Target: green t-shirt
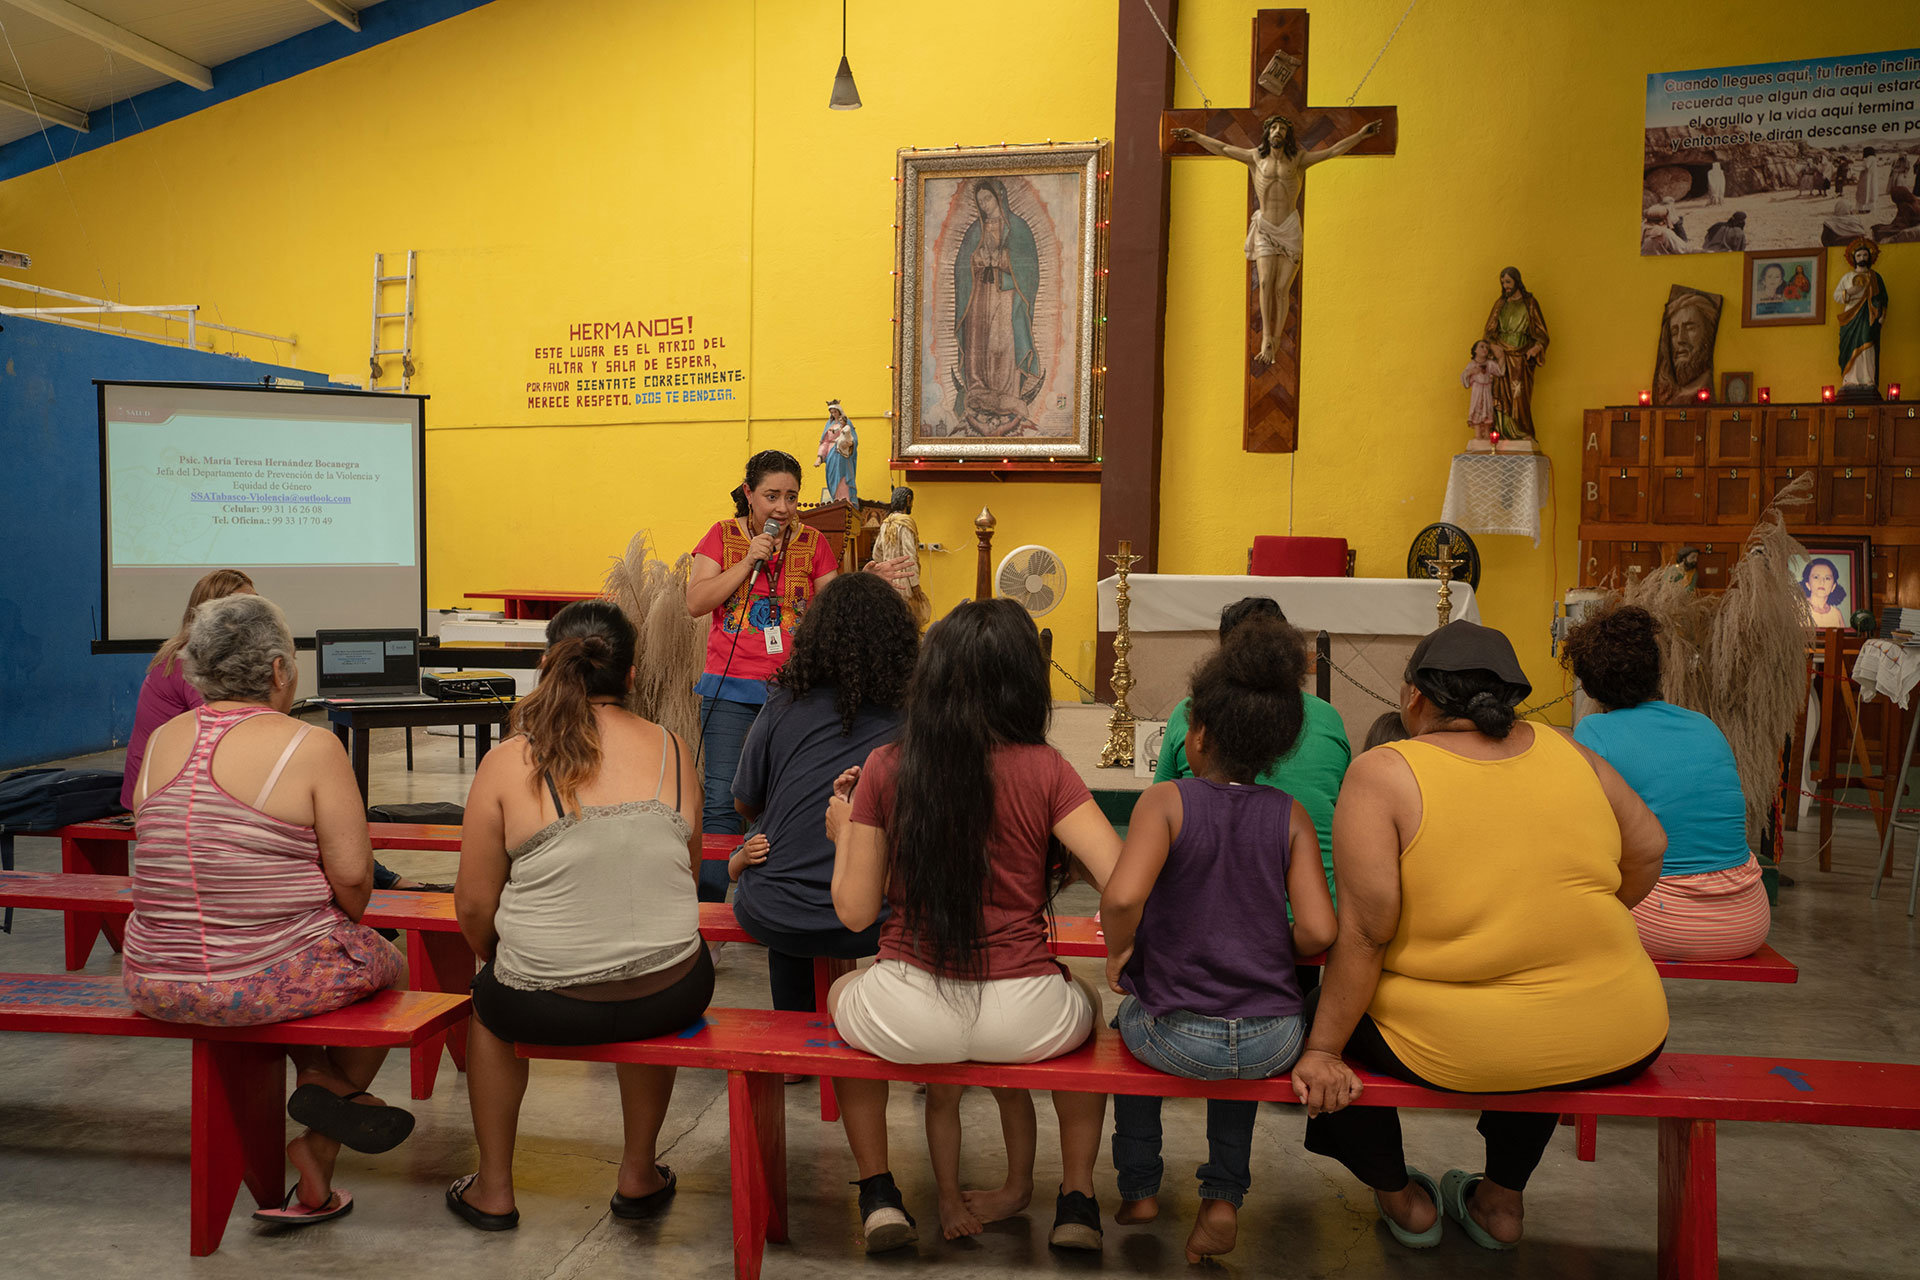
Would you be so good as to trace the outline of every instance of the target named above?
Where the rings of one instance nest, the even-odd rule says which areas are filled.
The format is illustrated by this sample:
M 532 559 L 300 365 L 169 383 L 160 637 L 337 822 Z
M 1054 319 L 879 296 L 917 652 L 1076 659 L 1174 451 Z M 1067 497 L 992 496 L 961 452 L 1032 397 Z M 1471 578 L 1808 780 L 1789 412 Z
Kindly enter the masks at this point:
M 1335 803 L 1352 754 L 1341 716 L 1329 703 L 1313 695 L 1303 693 L 1304 719 L 1300 736 L 1292 751 L 1255 781 L 1288 792 L 1302 804 L 1315 826 L 1330 892 L 1333 888 L 1331 829 Z M 1190 699 L 1184 699 L 1170 712 L 1153 781 L 1159 782 L 1194 776 L 1184 751 Z

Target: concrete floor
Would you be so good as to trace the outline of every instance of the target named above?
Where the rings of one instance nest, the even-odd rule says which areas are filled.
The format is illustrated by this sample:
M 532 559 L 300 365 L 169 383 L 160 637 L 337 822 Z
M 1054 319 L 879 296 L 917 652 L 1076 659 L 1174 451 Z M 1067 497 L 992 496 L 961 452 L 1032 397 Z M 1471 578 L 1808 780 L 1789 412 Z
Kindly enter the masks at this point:
M 446 1183 L 475 1167 L 463 1078 L 443 1067 L 435 1097 L 412 1105 L 421 1122 L 409 1142 L 383 1157 L 343 1153 L 338 1181 L 356 1195 L 354 1213 L 339 1222 L 287 1233 L 254 1224 L 244 1189 L 220 1252 L 206 1260 L 187 1257 L 189 1055 L 185 1043 L 6 1034 L 0 1047 L 0 1273 L 10 1277 L 460 1275 L 464 1277 L 727 1277 L 732 1271 L 725 1096 L 718 1074 L 683 1072 L 663 1138 L 664 1157 L 680 1172 L 680 1195 L 664 1217 L 635 1227 L 607 1212 L 619 1152 L 617 1098 L 610 1068 L 552 1062 L 535 1064 L 516 1165 L 521 1228 L 486 1236 L 457 1222 L 441 1203 Z M 1571 1130 L 1562 1130 L 1528 1190 L 1528 1237 L 1515 1254 L 1485 1254 L 1450 1227 L 1440 1248 L 1416 1255 L 1390 1240 L 1366 1192 L 1336 1165 L 1301 1150 L 1302 1114 L 1279 1106 L 1263 1109 L 1239 1247 L 1217 1270 L 1245 1276 L 1649 1277 L 1655 1272 L 1655 1133 L 1651 1122 L 1604 1121 L 1597 1164 L 1574 1160 Z M 1920 1062 L 1917 928 L 1905 915 L 1906 837 L 1895 891 L 1868 901 L 1876 843 L 1865 820 L 1842 818 L 1831 873 L 1816 871 L 1811 832 L 1795 835 L 1771 942 L 1802 967 L 1796 986 L 1669 982 L 1673 1050 Z M 1109 1227 L 1100 1257 L 1055 1255 L 1046 1246 L 1052 1199 L 968 1242 L 941 1243 L 916 1094 L 896 1086 L 891 1109 L 895 1173 L 924 1233 L 919 1248 L 868 1260 L 859 1248 L 850 1159 L 838 1128 L 820 1123 L 814 1084 L 789 1089 L 792 1242 L 768 1248 L 767 1277 L 954 1276 L 1014 1271 L 1179 1275 L 1204 1145 L 1200 1104 L 1172 1101 L 1166 1111 L 1169 1212 L 1150 1228 Z M 1906 1235 L 1920 1204 L 1920 1134 L 1731 1123 L 1720 1128 L 1720 1241 L 1725 1276 L 1832 1280 L 1920 1274 Z M 398 731 L 376 734 L 375 801 L 463 799 L 473 767 L 448 738 L 416 734 L 416 771 L 404 773 Z M 1471 1115 L 1407 1112 L 1408 1155 L 1436 1175 L 1451 1166 L 1479 1167 Z M 58 915 L 24 910 L 0 945 L 0 969 L 52 973 L 62 966 Z M 983 1090 L 966 1100 L 968 1185 L 996 1182 L 1002 1171 L 996 1112 Z M 721 952 L 716 1006 L 765 1005 L 765 960 L 755 948 L 734 944 Z M 1096 710 L 1064 707 L 1056 736 L 1070 757 L 1086 761 L 1105 734 Z M 391 865 L 423 879 L 452 880 L 453 855 L 395 853 Z M 1038 1185 L 1050 1189 L 1059 1177 L 1050 1106 L 1042 1097 Z M 21 869 L 57 870 L 56 843 L 23 838 L 17 849 Z M 397 1102 L 408 1093 L 405 1056 L 392 1056 L 376 1087 Z M 1093 911 L 1092 893 L 1078 885 L 1061 905 L 1069 913 Z M 1096 1178 L 1108 1217 L 1118 1202 L 1106 1162 Z M 100 948 L 87 971 L 116 973 L 119 959 Z M 1114 771 L 1086 772 L 1106 786 L 1124 785 Z M 117 752 L 84 763 L 118 768 Z

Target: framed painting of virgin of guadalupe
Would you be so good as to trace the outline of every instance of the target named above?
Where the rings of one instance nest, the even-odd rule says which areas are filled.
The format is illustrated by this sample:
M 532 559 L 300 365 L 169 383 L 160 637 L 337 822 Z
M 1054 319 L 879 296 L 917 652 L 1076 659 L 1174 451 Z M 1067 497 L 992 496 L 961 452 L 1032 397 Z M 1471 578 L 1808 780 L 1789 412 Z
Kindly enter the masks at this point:
M 1098 143 L 899 151 L 896 314 L 893 400 L 896 461 L 989 459 L 995 463 L 1093 462 L 1098 458 L 1103 248 L 1105 146 Z

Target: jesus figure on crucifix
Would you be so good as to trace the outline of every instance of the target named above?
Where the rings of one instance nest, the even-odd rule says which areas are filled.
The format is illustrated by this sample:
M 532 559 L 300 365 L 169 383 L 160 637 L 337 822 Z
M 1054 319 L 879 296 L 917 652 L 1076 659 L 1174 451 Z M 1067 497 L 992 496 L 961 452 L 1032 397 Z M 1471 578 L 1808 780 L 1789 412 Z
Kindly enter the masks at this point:
M 1282 305 L 1290 307 L 1290 290 L 1302 256 L 1302 231 L 1299 206 L 1305 170 L 1317 163 L 1347 154 L 1364 140 L 1380 132 L 1383 124 L 1375 119 L 1350 136 L 1319 151 L 1300 149 L 1293 124 L 1285 116 L 1273 115 L 1263 121 L 1260 146 L 1251 150 L 1236 147 L 1188 128 L 1176 127 L 1171 132 L 1176 140 L 1193 142 L 1212 154 L 1236 160 L 1248 166 L 1258 208 L 1251 217 L 1245 244 L 1245 257 L 1256 266 L 1263 341 L 1257 359 L 1270 365 L 1287 317 Z

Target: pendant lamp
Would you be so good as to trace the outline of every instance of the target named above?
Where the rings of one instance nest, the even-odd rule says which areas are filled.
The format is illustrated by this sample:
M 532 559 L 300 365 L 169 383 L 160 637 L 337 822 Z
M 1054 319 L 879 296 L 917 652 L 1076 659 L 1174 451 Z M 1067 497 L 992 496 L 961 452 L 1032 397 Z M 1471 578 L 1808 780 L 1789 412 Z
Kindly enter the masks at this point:
M 835 110 L 848 110 L 859 109 L 862 105 L 846 53 L 846 4 L 843 0 L 843 50 L 833 85 L 829 106 Z

